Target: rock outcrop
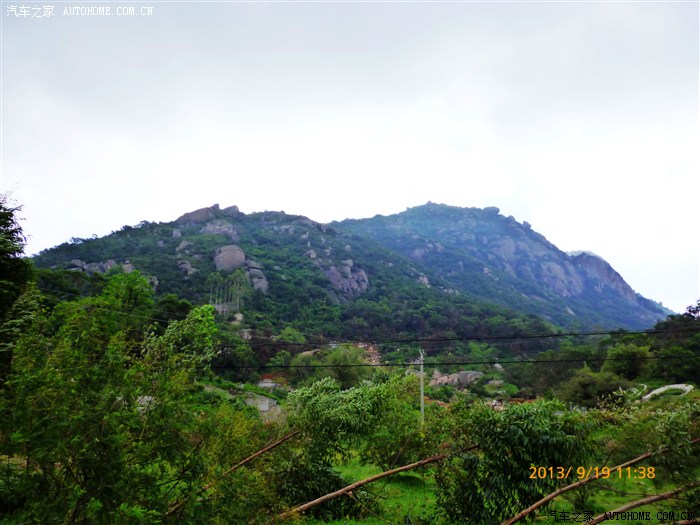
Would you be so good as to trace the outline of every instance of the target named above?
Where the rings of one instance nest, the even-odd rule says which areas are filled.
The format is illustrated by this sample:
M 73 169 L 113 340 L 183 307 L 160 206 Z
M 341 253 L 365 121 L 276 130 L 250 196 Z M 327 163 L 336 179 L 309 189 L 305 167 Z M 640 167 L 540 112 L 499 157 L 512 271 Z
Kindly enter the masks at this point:
M 591 283 L 592 288 L 598 293 L 603 293 L 606 287 L 627 299 L 629 302 L 635 302 L 637 298 L 635 292 L 613 268 L 605 260 L 598 256 L 589 252 L 576 252 L 569 254 L 573 264 Z
M 443 374 L 436 369 L 429 384 L 431 386 L 442 386 L 446 385 L 458 388 L 463 388 L 477 381 L 483 374 L 483 372 L 475 371 L 462 371 L 451 374 Z
M 232 241 L 236 241 L 240 240 L 240 236 L 234 226 L 225 220 L 218 219 L 207 223 L 205 226 L 200 229 L 200 234 L 217 234 L 226 236 Z
M 214 254 L 213 260 L 217 271 L 230 272 L 244 266 L 246 261 L 245 253 L 238 245 L 228 245 L 218 248 Z
M 176 219 L 175 223 L 179 225 L 188 226 L 206 222 L 215 218 L 220 206 L 216 204 L 210 207 L 203 208 L 186 213 Z
M 103 274 L 118 266 L 120 266 L 125 273 L 129 273 L 135 270 L 135 267 L 127 260 L 122 263 L 118 263 L 112 259 L 102 262 L 98 262 L 88 263 L 79 259 L 72 259 L 67 269 L 70 270 L 77 270 L 92 274 Z
M 232 206 L 222 209 L 221 210 L 218 204 L 214 204 L 213 206 L 198 209 L 184 214 L 174 221 L 175 223 L 182 226 L 191 226 L 208 222 L 222 216 L 233 218 L 237 218 L 243 216 L 244 214 L 240 212 L 237 206 Z
M 334 223 L 334 228 L 358 235 L 368 236 L 386 247 L 414 260 L 431 282 L 442 289 L 451 289 L 541 316 L 548 321 L 564 325 L 591 326 L 621 326 L 633 328 L 647 328 L 670 313 L 661 306 L 639 296 L 604 259 L 585 252 L 568 254 L 557 248 L 527 223 L 520 223 L 512 216 L 504 217 L 496 207 L 482 209 L 457 207 L 428 203 L 395 215 Z
M 342 292 L 349 298 L 357 296 L 365 292 L 369 287 L 369 279 L 364 269 L 355 269 L 353 261 L 350 258 L 342 261 L 337 265 L 332 265 L 324 271 L 331 282 L 334 288 Z
M 177 263 L 178 268 L 181 272 L 187 276 L 191 276 L 198 273 L 198 269 L 192 266 L 191 262 L 184 260 L 179 260 Z
M 250 259 L 246 261 L 247 272 L 252 286 L 254 290 L 258 290 L 266 294 L 269 288 L 269 283 L 264 273 L 261 265 L 257 262 Z

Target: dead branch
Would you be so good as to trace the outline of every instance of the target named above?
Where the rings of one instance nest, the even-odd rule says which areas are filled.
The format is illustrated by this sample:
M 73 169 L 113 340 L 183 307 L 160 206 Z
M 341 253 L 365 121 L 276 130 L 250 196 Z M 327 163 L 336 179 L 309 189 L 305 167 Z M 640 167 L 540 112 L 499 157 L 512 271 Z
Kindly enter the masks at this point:
M 612 511 L 607 512 L 598 516 L 591 521 L 588 522 L 589 525 L 594 525 L 607 520 L 609 514 L 625 512 L 632 509 L 658 501 L 672 498 L 675 495 L 700 485 L 700 480 L 668 492 L 651 496 L 638 500 L 629 503 Z
M 327 494 L 314 500 L 293 508 L 279 515 L 272 521 L 280 521 L 286 519 L 334 498 L 354 490 L 360 487 L 378 480 L 398 473 L 441 461 L 449 456 L 446 454 L 439 454 L 414 463 L 383 472 L 352 484 L 332 493 Z M 467 451 L 478 447 L 475 445 L 468 448 Z
M 249 456 L 233 466 L 220 475 L 218 479 L 204 486 L 201 490 L 202 493 L 207 491 L 223 478 L 229 475 L 237 469 L 258 457 L 266 453 L 287 441 L 299 433 L 298 429 L 288 434 L 271 444 Z
M 217 483 L 240 467 L 248 463 L 254 459 L 268 452 L 287 441 L 299 433 L 298 429 L 284 436 L 278 440 L 249 456 L 239 462 L 231 467 L 223 473 L 215 480 L 209 483 L 196 492 L 198 496 L 203 494 L 212 488 Z M 186 500 L 182 500 L 178 502 L 175 502 L 165 515 L 170 516 L 180 510 L 186 502 Z
M 571 490 L 575 489 L 600 478 L 592 475 L 591 477 L 583 479 L 559 489 L 546 496 L 521 512 L 512 518 L 503 522 L 501 525 L 511 525 L 528 515 L 535 510 L 560 495 Z M 611 472 L 618 469 L 622 469 L 640 462 L 658 454 L 663 454 L 665 450 L 658 452 L 652 452 L 646 453 L 614 467 L 610 468 Z M 696 438 L 689 443 L 693 444 L 700 442 L 700 438 Z

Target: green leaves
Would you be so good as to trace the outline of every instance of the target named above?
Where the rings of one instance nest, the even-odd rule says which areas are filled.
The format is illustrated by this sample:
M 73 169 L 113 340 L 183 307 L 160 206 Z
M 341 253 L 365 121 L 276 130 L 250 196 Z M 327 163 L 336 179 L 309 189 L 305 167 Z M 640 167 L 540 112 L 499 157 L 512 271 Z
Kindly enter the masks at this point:
M 209 471 L 216 471 L 220 461 L 239 459 L 251 448 L 258 447 L 259 423 L 248 419 L 247 413 L 214 408 L 211 416 L 195 409 L 190 399 L 197 375 L 203 373 L 214 352 L 215 327 L 212 306 L 195 307 L 182 321 L 172 322 L 161 336 L 145 332 L 148 311 L 152 303 L 152 292 L 146 280 L 135 273 L 114 276 L 102 295 L 61 304 L 50 315 L 40 309 L 36 294 L 23 297 L 24 314 L 2 328 L 14 335 L 5 343 L 12 350 L 12 367 L 6 383 L 0 386 L 0 453 L 9 464 L 23 464 L 25 468 L 8 470 L 0 485 L 0 500 L 19 521 L 109 523 L 117 515 L 122 523 L 161 523 L 175 500 L 184 500 L 179 516 L 188 515 L 198 503 L 188 497 L 206 482 Z
M 438 502 L 450 519 L 457 521 L 467 520 L 486 524 L 499 522 L 529 505 L 552 490 L 556 483 L 555 477 L 531 478 L 531 466 L 553 467 L 584 464 L 592 454 L 592 444 L 589 437 L 593 427 L 592 421 L 579 413 L 568 411 L 562 403 L 553 401 L 540 401 L 529 404 L 509 405 L 500 412 L 484 403 L 467 404 L 460 403 L 453 407 L 451 422 L 455 456 L 440 466 L 436 478 L 438 485 Z M 467 452 L 473 445 L 477 445 L 477 452 Z

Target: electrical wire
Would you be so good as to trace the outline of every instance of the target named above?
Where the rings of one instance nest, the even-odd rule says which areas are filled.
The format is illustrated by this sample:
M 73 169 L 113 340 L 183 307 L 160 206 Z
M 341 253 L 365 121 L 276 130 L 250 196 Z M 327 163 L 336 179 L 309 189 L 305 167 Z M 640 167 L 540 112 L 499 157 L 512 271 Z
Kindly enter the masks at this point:
M 459 361 L 433 362 L 423 362 L 424 366 L 482 365 L 509 364 L 541 364 L 585 362 L 592 361 L 598 362 L 615 361 L 626 361 L 630 362 L 643 361 L 658 361 L 692 359 L 700 359 L 698 356 L 674 356 L 628 357 L 605 357 L 598 358 L 588 357 L 565 359 L 510 360 L 505 359 L 501 360 Z M 366 363 L 344 364 L 320 364 L 284 365 L 276 364 L 254 365 L 227 365 L 220 368 L 233 369 L 248 369 L 252 368 L 259 369 L 331 368 L 390 367 L 405 367 L 418 366 L 420 362 L 403 362 L 399 363 Z

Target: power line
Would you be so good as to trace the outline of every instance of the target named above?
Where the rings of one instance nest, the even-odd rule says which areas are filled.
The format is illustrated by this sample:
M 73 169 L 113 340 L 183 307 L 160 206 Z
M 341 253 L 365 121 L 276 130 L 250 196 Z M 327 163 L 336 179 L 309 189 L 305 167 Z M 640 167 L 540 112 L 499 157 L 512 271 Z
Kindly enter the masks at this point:
M 331 345 L 336 344 L 359 344 L 379 346 L 384 345 L 418 343 L 472 342 L 487 341 L 508 341 L 550 339 L 569 337 L 605 336 L 616 335 L 652 335 L 694 333 L 700 333 L 700 327 L 696 328 L 668 330 L 649 329 L 645 330 L 626 330 L 622 329 L 603 331 L 575 332 L 565 332 L 541 334 L 529 334 L 493 336 L 483 335 L 428 338 L 405 338 L 399 339 L 369 340 L 356 339 L 334 340 L 327 343 L 319 343 L 276 341 L 254 341 L 269 346 L 290 346 L 294 347 L 313 346 L 317 344 Z M 222 348 L 235 348 L 235 345 L 222 345 Z
M 453 361 L 443 362 L 425 362 L 424 366 L 482 365 L 509 364 L 542 364 L 595 361 L 597 362 L 614 361 L 628 361 L 628 362 L 660 360 L 661 361 L 669 360 L 700 359 L 698 356 L 654 356 L 652 357 L 637 357 L 633 358 L 621 357 L 604 357 L 606 358 L 587 357 L 563 359 L 553 359 L 531 360 L 524 361 L 512 360 Z M 330 368 L 389 367 L 405 367 L 420 366 L 419 362 L 403 362 L 401 363 L 382 363 L 332 364 L 274 365 L 269 364 L 261 365 L 224 366 L 220 368 L 233 369 L 248 369 L 252 368 L 265 369 Z
M 350 344 L 383 345 L 421 343 L 474 342 L 531 340 L 554 339 L 569 337 L 583 337 L 621 335 L 655 335 L 693 333 L 700 333 L 700 327 L 669 330 L 648 329 L 644 330 L 629 330 L 623 329 L 577 332 L 551 332 L 539 334 L 491 335 L 482 335 L 443 337 L 432 338 L 428 337 L 402 338 L 378 340 L 374 339 L 354 339 L 332 340 L 326 343 L 303 343 L 271 340 L 267 341 L 258 340 L 253 342 L 270 346 L 291 347 L 336 344 Z M 126 312 L 93 304 L 89 307 L 143 320 L 167 323 L 173 319 L 163 319 Z M 83 296 L 74 292 L 64 291 L 54 291 L 36 286 L 41 292 L 72 295 L 78 297 L 86 297 L 95 298 L 100 296 Z M 172 316 L 184 320 L 188 315 L 162 310 L 153 309 L 154 313 L 167 313 Z M 222 348 L 232 348 L 236 345 L 222 345 Z M 249 330 L 256 330 L 250 326 Z M 305 337 L 311 339 L 310 335 Z

